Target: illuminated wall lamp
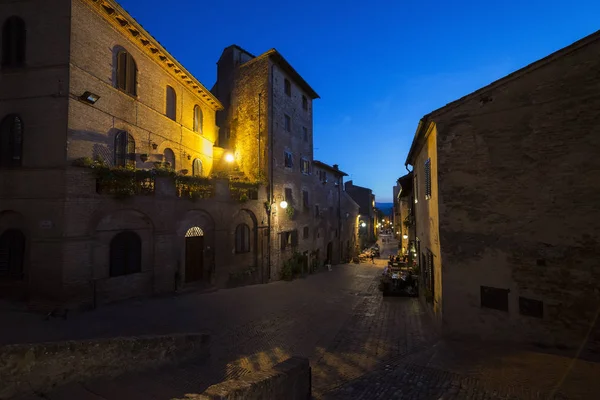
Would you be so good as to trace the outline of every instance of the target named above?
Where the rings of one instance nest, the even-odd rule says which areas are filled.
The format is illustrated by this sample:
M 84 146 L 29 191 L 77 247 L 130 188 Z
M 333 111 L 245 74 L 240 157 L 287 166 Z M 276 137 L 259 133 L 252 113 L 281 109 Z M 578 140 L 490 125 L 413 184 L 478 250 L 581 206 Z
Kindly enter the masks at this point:
M 229 163 L 232 163 L 234 160 L 235 159 L 233 154 L 229 153 L 228 152 L 225 156 L 225 161 Z
M 80 96 L 80 100 L 82 100 L 82 101 L 92 105 L 96 103 L 100 98 L 100 96 L 96 94 L 92 93 L 88 91 L 86 91 Z

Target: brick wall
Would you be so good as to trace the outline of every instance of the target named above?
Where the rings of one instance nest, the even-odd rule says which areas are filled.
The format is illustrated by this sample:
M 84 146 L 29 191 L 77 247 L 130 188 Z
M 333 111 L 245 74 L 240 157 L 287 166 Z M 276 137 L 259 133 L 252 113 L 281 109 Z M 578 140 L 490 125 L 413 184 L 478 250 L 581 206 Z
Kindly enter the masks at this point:
M 27 34 L 25 67 L 16 69 L 3 69 L 0 73 L 0 120 L 8 115 L 17 113 L 23 124 L 22 168 L 0 170 L 0 234 L 9 229 L 20 229 L 26 236 L 26 251 L 24 265 L 24 281 L 29 284 L 21 284 L 18 297 L 26 296 L 27 286 L 35 287 L 41 292 L 55 293 L 60 289 L 61 271 L 55 267 L 61 263 L 61 248 L 57 240 L 61 235 L 63 211 L 64 175 L 61 169 L 65 164 L 65 148 L 68 101 L 69 70 L 70 0 L 59 0 L 51 2 L 40 0 L 18 1 L 0 3 L 1 25 L 9 16 L 17 16 L 24 20 Z M 13 282 L 0 282 L 0 296 L 12 292 L 6 285 L 14 287 Z M 56 265 L 48 266 L 47 259 L 56 260 Z
M 169 148 L 175 153 L 175 170 L 187 169 L 191 173 L 193 160 L 198 157 L 202 162 L 205 176 L 211 172 L 213 163 L 212 148 L 217 139 L 218 131 L 215 121 L 215 109 L 200 94 L 192 91 L 170 70 L 150 56 L 140 42 L 131 38 L 126 29 L 117 28 L 96 11 L 87 0 L 73 0 L 71 42 L 71 55 L 70 90 L 72 98 L 69 105 L 69 132 L 68 159 L 83 157 L 100 156 L 113 163 L 115 133 L 124 129 L 132 135 L 136 143 L 136 154 L 149 153 L 149 159 L 145 164 L 137 157 L 137 167 L 150 168 L 153 161 L 162 161 L 165 149 Z M 132 96 L 116 89 L 116 52 L 122 47 L 134 57 L 138 71 L 137 96 Z M 166 116 L 166 85 L 173 87 L 176 93 L 176 119 L 172 120 Z M 193 131 L 193 112 L 195 104 L 201 107 L 203 119 L 201 134 Z M 99 100 L 93 107 L 76 99 L 86 90 L 101 96 Z M 151 143 L 158 145 L 155 150 Z
M 581 343 L 600 304 L 598 263 L 600 227 L 600 159 L 596 156 L 600 150 L 598 109 L 600 105 L 597 55 L 600 50 L 600 40 L 596 37 L 559 58 L 552 57 L 487 88 L 457 104 L 451 104 L 432 116 L 438 128 L 440 228 L 444 269 L 444 320 L 449 331 L 476 331 L 482 335 L 576 346 Z M 508 290 L 508 312 L 479 307 L 481 285 Z M 543 319 L 524 315 L 519 306 L 519 297 L 543 302 Z M 600 343 L 600 337 L 595 333 L 595 344 Z

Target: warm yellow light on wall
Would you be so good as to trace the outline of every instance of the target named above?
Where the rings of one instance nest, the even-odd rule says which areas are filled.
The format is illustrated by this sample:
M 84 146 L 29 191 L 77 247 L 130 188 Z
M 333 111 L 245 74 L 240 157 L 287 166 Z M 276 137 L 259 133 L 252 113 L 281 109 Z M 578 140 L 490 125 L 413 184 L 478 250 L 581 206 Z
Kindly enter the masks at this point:
M 288 205 L 288 203 L 284 200 L 279 203 L 281 204 L 279 204 L 282 209 L 286 209 Z
M 230 153 L 227 153 L 225 156 L 225 161 L 229 163 L 232 163 L 234 160 L 234 155 Z

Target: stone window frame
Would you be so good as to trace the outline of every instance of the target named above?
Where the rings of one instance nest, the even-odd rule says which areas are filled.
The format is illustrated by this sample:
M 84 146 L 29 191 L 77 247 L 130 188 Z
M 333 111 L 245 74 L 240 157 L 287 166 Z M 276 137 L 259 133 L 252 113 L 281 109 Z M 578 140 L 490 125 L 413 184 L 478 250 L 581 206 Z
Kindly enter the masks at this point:
M 0 122 L 0 169 L 9 168 L 18 168 L 22 166 L 23 152 L 23 148 L 24 126 L 22 118 L 17 114 L 8 114 Z
M 303 110 L 308 111 L 308 100 L 306 96 L 304 95 L 302 95 L 302 106 Z
M 109 250 L 109 277 L 116 277 L 129 275 L 141 272 L 142 260 L 142 241 L 140 237 L 136 232 L 129 230 L 124 230 L 114 235 L 110 241 Z M 120 266 L 121 259 L 124 259 Z
M 25 22 L 20 16 L 12 15 L 5 20 L 2 27 L 2 45 L 1 64 L 2 68 L 21 68 L 25 66 L 26 62 L 26 39 L 27 31 Z
M 137 99 L 138 89 L 138 78 L 139 72 L 136 61 L 130 52 L 126 50 L 123 46 L 118 45 L 113 48 L 114 56 L 114 87 L 124 93 Z

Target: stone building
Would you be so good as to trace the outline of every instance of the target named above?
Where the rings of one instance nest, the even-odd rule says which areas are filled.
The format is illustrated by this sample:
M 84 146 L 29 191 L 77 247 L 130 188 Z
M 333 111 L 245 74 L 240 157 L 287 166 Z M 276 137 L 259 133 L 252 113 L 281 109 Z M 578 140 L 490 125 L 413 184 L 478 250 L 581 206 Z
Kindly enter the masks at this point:
M 558 346 L 576 347 L 586 343 L 599 349 L 600 335 L 597 328 L 588 336 L 600 305 L 600 270 L 598 266 L 600 227 L 600 122 L 598 111 L 600 107 L 600 58 L 600 31 L 422 117 L 405 163 L 413 165 L 416 227 L 422 271 L 427 274 L 434 314 L 447 334 L 475 334 L 482 337 L 532 342 Z
M 264 239 L 266 191 L 228 181 L 208 179 L 215 169 L 222 168 L 224 149 L 216 146 L 219 134 L 215 118 L 222 104 L 145 30 L 113 0 L 34 0 L 1 3 L 0 140 L 0 294 L 26 300 L 33 304 L 66 306 L 101 303 L 132 296 L 172 291 L 184 284 L 225 285 L 247 281 L 266 281 L 268 277 Z
M 377 218 L 375 210 L 375 197 L 373 194 L 371 189 L 355 185 L 352 180 L 345 183 L 345 192 L 360 206 L 359 213 L 359 246 L 362 248 L 373 242 L 375 238 L 375 231 L 377 222 Z
M 296 252 L 310 256 L 308 262 L 321 265 L 327 261 L 337 264 L 342 259 L 341 240 L 340 198 L 342 179 L 346 174 L 325 164 L 313 161 L 313 100 L 320 97 L 278 51 L 273 48 L 257 57 L 235 44 L 224 49 L 217 65 L 217 81 L 211 90 L 225 107 L 216 114 L 220 131 L 219 142 L 222 147 L 233 153 L 241 171 L 247 176 L 265 182 L 269 189 L 267 207 L 269 211 L 266 222 L 268 228 L 267 263 L 270 267 L 269 275 L 271 279 L 279 279 L 281 265 Z M 322 178 L 329 173 L 332 179 Z
M 411 253 L 408 255 L 412 258 L 416 254 L 415 241 L 416 237 L 415 226 L 415 221 L 413 211 L 414 198 L 412 190 L 413 182 L 413 178 L 412 171 L 398 179 L 395 188 L 398 188 L 397 193 L 394 199 L 394 206 L 397 211 L 397 223 L 395 223 L 395 228 L 398 233 L 398 237 L 400 241 L 400 249 L 401 254 Z

